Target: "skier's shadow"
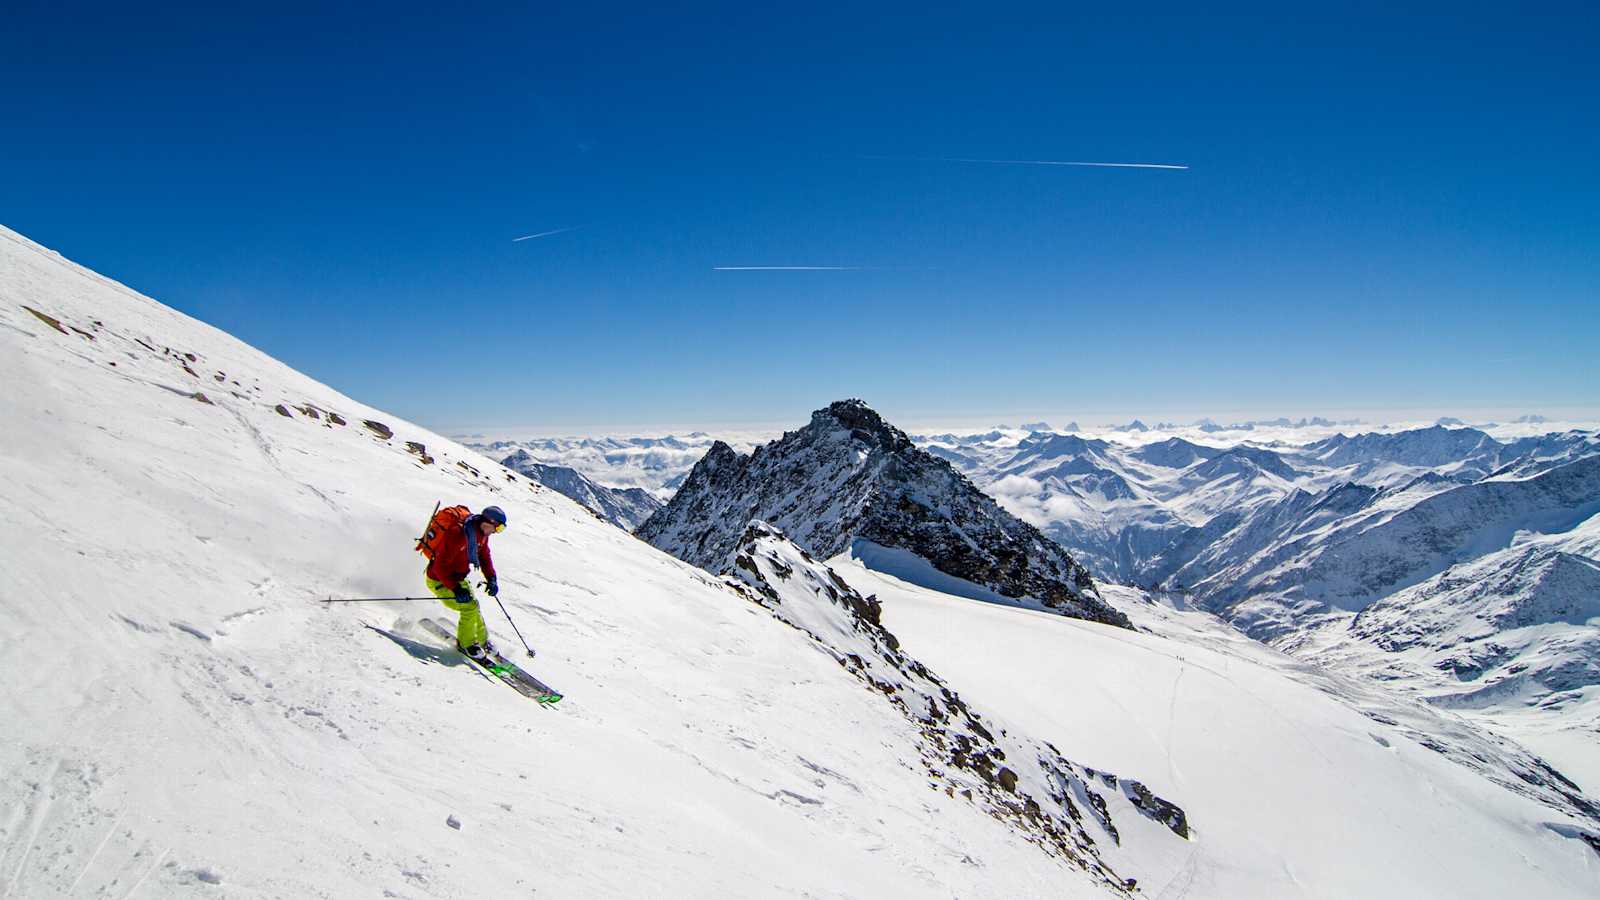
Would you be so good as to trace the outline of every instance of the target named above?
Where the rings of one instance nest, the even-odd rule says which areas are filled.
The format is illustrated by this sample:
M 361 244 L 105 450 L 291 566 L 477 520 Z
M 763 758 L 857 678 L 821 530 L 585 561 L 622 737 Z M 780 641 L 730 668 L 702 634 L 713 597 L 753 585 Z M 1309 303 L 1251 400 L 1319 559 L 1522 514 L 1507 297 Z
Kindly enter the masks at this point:
M 364 623 L 365 627 L 393 641 L 412 657 L 424 662 L 453 666 L 469 665 L 455 650 L 445 650 L 432 645 L 414 640 L 403 635 Z

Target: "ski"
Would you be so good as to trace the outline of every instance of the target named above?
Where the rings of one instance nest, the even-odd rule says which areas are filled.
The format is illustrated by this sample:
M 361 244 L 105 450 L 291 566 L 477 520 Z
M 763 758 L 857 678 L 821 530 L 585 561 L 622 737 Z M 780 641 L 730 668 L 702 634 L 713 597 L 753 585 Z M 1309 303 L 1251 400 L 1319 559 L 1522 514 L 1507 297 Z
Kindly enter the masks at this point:
M 562 694 L 505 658 L 496 651 L 492 651 L 488 659 L 481 662 L 462 654 L 472 665 L 504 682 L 520 693 L 544 705 L 555 704 L 563 698 Z M 455 644 L 455 633 L 434 619 L 421 619 L 421 626 L 431 634 L 445 641 L 453 648 Z

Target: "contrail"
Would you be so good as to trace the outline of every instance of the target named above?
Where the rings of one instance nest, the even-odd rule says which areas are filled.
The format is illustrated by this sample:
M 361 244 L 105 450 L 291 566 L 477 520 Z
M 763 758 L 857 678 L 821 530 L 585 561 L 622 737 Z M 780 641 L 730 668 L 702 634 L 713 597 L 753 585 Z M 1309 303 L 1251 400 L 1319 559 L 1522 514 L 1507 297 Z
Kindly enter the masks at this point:
M 986 164 L 1091 167 L 1129 168 L 1171 170 L 1187 170 L 1191 167 L 1186 165 L 1143 163 L 1077 161 L 991 159 L 981 158 L 918 158 L 875 156 L 867 155 L 859 158 L 884 161 L 976 163 Z
M 517 242 L 549 236 L 575 230 L 581 226 L 573 226 L 517 237 L 512 239 L 513 242 Z
M 713 271 L 857 271 L 872 268 L 861 266 L 714 266 Z

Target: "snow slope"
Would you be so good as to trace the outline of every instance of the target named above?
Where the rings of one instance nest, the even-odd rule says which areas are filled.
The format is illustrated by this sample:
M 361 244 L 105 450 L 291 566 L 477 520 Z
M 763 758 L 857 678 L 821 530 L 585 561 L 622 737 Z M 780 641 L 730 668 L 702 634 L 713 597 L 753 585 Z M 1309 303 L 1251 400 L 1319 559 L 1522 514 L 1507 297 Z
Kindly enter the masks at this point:
M 1414 897 L 1592 897 L 1600 883 L 1600 856 L 1578 835 L 1597 832 L 1594 818 L 1487 778 L 1414 727 L 1428 723 L 1444 732 L 1459 731 L 1425 706 L 1394 703 L 1355 680 L 1325 675 L 1244 637 L 1205 613 L 1187 613 L 1139 602 L 1139 591 L 1111 586 L 1102 587 L 1143 629 L 1132 633 L 930 591 L 870 567 L 873 547 L 859 546 L 829 562 L 855 589 L 878 596 L 885 626 L 898 635 L 904 648 L 963 688 L 963 696 L 1005 728 L 1050 734 L 1062 753 L 1089 766 L 1117 766 L 1145 773 L 1150 789 L 1185 809 L 1195 826 L 1187 858 L 1171 876 L 1141 886 L 1153 898 Z M 1461 732 L 1451 737 L 1496 763 L 1509 751 Z M 1093 727 L 1113 717 L 1132 726 L 1112 729 Z
M 219 332 L 0 229 L 0 541 L 5 573 L 0 602 L 0 897 L 455 897 L 476 896 L 1105 896 L 1105 888 L 966 801 L 929 788 L 915 725 L 794 629 L 731 589 L 460 445 L 356 403 Z M 410 543 L 436 500 L 505 507 L 511 526 L 493 542 L 506 604 L 541 652 L 530 668 L 568 694 L 547 712 L 419 638 L 406 620 L 443 611 L 433 602 L 321 605 L 324 596 L 419 594 L 422 566 Z M 517 645 L 493 606 L 489 626 L 503 649 Z
M 1138 878 L 1124 881 L 1111 866 L 1153 877 L 1169 876 L 1185 858 L 1190 825 L 1183 810 L 1155 795 L 1139 781 L 1069 762 L 1051 742 L 1023 732 L 997 728 L 924 664 L 903 652 L 897 638 L 881 625 L 881 606 L 874 598 L 862 597 L 834 572 L 767 523 L 757 521 L 746 529 L 726 576 L 759 603 L 815 641 L 861 681 L 884 694 L 922 732 L 925 763 L 930 781 L 950 795 L 967 799 L 992 816 L 1010 822 L 1031 836 L 1044 851 L 1076 862 L 1114 888 L 1137 886 Z

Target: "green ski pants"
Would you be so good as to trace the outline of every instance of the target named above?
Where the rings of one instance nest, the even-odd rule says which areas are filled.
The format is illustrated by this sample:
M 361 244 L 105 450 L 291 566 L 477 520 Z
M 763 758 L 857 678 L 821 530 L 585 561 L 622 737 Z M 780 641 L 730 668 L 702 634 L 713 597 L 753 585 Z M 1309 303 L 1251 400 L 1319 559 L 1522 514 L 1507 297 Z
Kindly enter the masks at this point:
M 464 580 L 461 585 L 468 593 L 469 599 L 461 603 L 454 599 L 454 592 L 442 583 L 427 577 L 425 582 L 430 591 L 439 599 L 445 607 L 460 614 L 457 631 L 457 641 L 463 648 L 478 644 L 486 644 L 488 640 L 487 628 L 476 599 L 472 594 L 471 588 Z

